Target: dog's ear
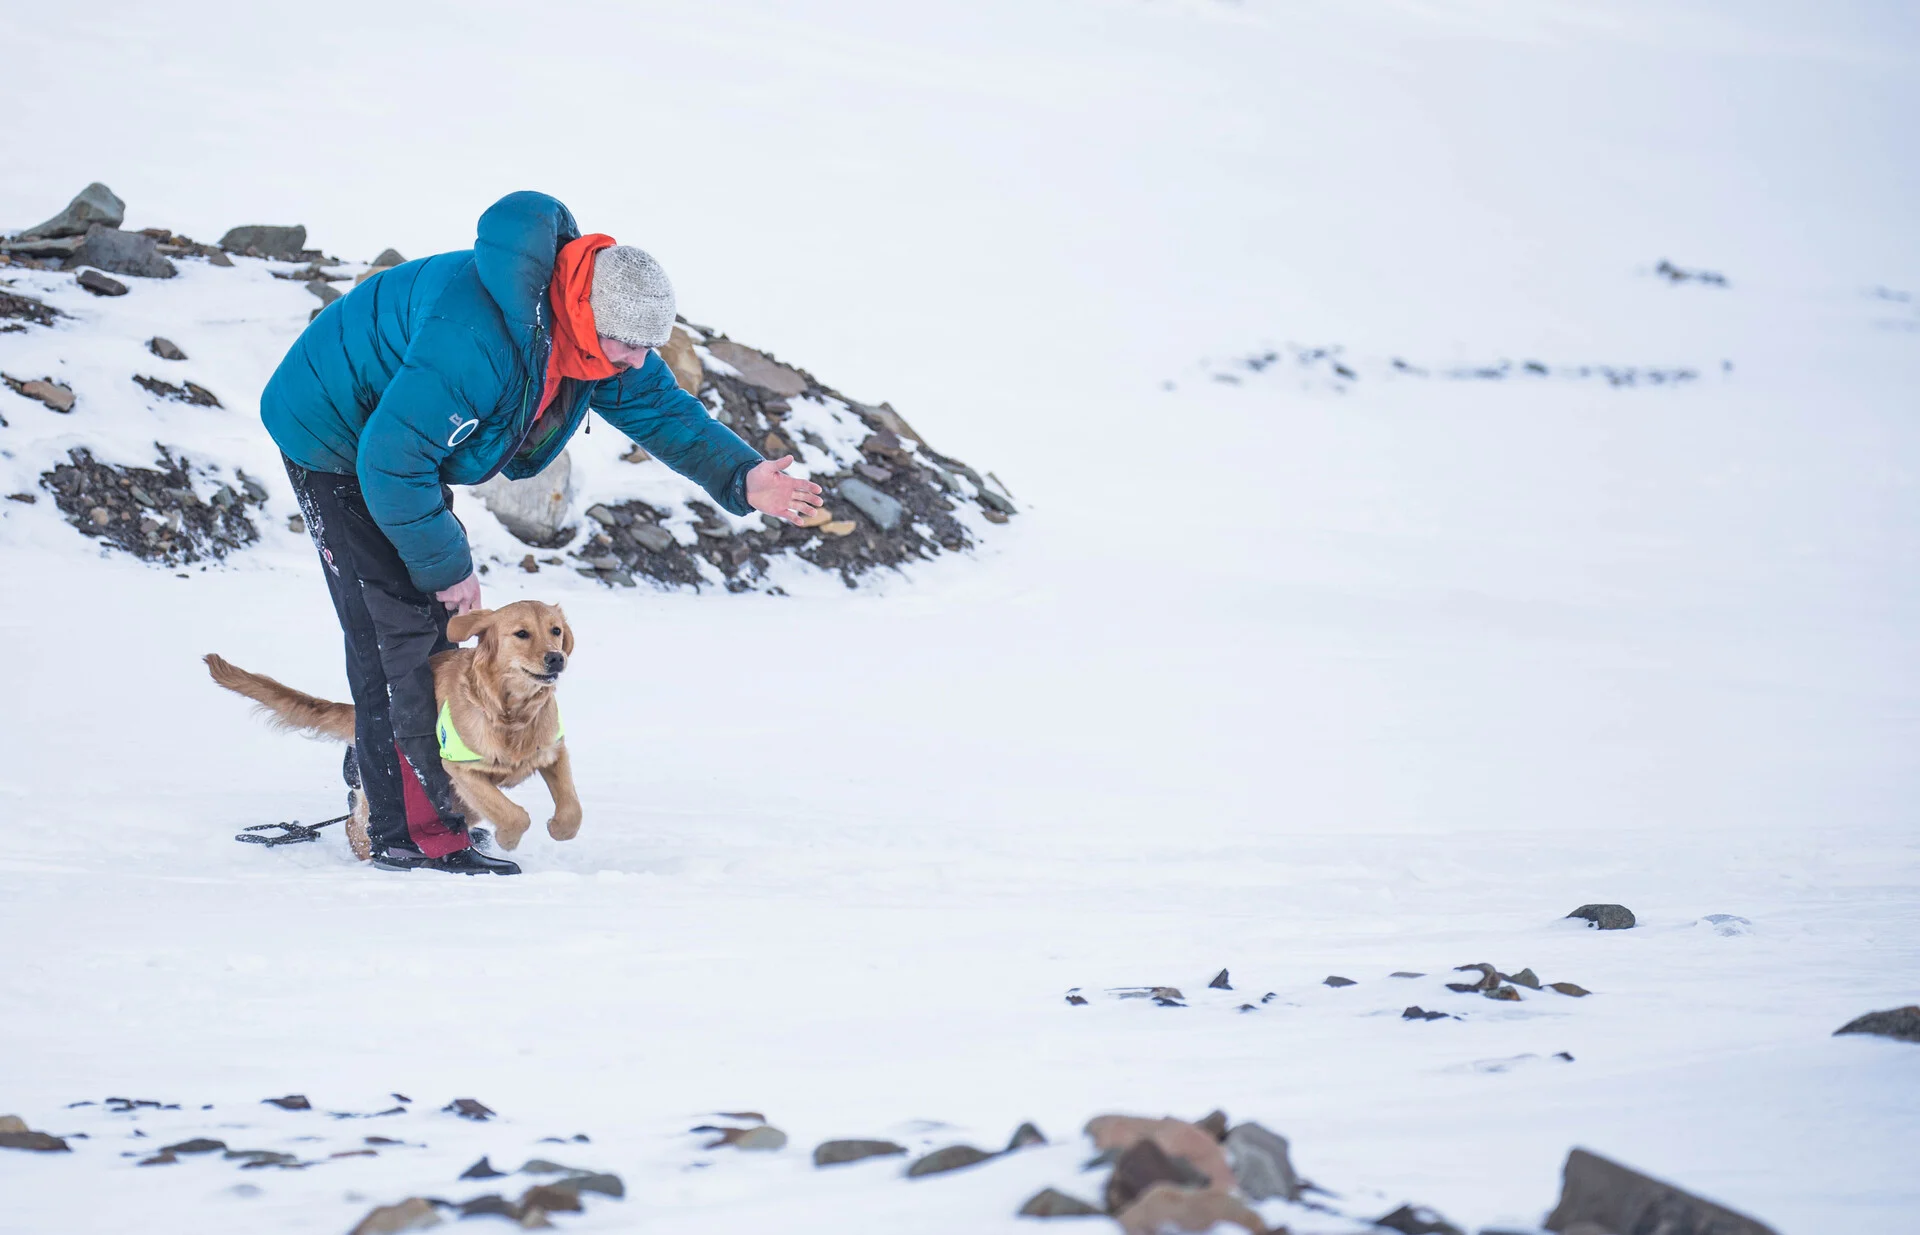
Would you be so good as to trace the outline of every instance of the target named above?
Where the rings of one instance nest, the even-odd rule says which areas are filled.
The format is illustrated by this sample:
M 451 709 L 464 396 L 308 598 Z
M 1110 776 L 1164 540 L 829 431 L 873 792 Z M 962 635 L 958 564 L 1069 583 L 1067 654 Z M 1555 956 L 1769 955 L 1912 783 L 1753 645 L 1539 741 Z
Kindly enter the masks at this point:
M 556 607 L 555 611 L 559 618 L 563 633 L 563 645 L 562 650 L 563 654 L 570 658 L 574 649 L 574 634 L 564 612 Z
M 447 628 L 447 638 L 454 643 L 463 643 L 481 630 L 493 615 L 493 610 L 481 608 L 453 617 L 449 622 Z

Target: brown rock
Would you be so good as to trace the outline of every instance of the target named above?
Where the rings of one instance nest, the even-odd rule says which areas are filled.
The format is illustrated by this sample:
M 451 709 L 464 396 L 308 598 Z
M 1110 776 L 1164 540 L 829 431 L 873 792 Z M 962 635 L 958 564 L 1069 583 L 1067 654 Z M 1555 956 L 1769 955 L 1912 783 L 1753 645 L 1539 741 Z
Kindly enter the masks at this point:
M 838 537 L 843 537 L 852 533 L 856 528 L 856 523 L 849 520 L 827 522 L 820 525 L 819 529 L 823 534 Z
M 1563 1189 L 1557 1206 L 1542 1224 L 1550 1231 L 1570 1233 L 1582 1227 L 1601 1232 L 1660 1232 L 1664 1235 L 1777 1235 L 1771 1227 L 1615 1163 L 1583 1149 L 1572 1149 L 1563 1169 Z
M 290 532 L 303 535 L 307 531 L 304 518 L 301 514 L 295 513 L 288 516 L 287 525 Z
M 1018 1216 L 1043 1218 L 1089 1216 L 1103 1213 L 1097 1207 L 1051 1188 L 1046 1188 L 1027 1200 L 1018 1211 Z
M 114 297 L 126 295 L 129 289 L 126 285 L 92 268 L 79 270 L 75 280 L 82 288 L 95 295 Z
M 1564 995 L 1576 997 L 1584 997 L 1592 992 L 1571 982 L 1555 982 L 1548 984 L 1548 988 Z
M 263 1099 L 263 1104 L 270 1104 L 290 1111 L 311 1109 L 311 1102 L 303 1095 L 294 1094 L 276 1098 Z
M 440 1224 L 441 1220 L 433 1204 L 424 1198 L 413 1197 L 399 1203 L 374 1208 L 354 1227 L 350 1235 L 389 1235 L 432 1227 Z
M 965 1168 L 993 1158 L 995 1155 L 968 1145 L 960 1144 L 942 1148 L 925 1155 L 912 1163 L 906 1173 L 909 1178 L 917 1178 Z
M 858 1161 L 873 1157 L 901 1155 L 908 1151 L 904 1147 L 890 1141 L 876 1140 L 846 1139 L 825 1142 L 816 1147 L 812 1157 L 817 1168 Z
M 1920 1004 L 1869 1013 L 1856 1018 L 1834 1032 L 1834 1036 L 1853 1034 L 1869 1034 L 1910 1042 L 1920 1042 Z
M 1155 1185 L 1168 1182 L 1183 1187 L 1205 1188 L 1211 1182 L 1189 1159 L 1168 1154 L 1150 1139 L 1141 1139 L 1117 1155 L 1108 1179 L 1104 1197 L 1108 1212 L 1117 1214 Z
M 762 444 L 763 452 L 767 458 L 776 459 L 794 452 L 793 448 L 782 438 L 777 433 L 769 432 L 765 437 Z
M 0 1148 L 40 1152 L 70 1152 L 70 1147 L 63 1138 L 43 1132 L 30 1131 L 0 1132 Z
M 23 1133 L 30 1130 L 24 1119 L 19 1116 L 11 1114 L 7 1115 L 0 1115 L 0 1134 L 11 1133 Z
M 441 1110 L 444 1112 L 453 1113 L 461 1117 L 477 1121 L 484 1121 L 494 1116 L 495 1112 L 477 1100 L 470 1098 L 456 1098 Z
M 823 505 L 812 509 L 798 519 L 798 526 L 805 528 L 821 527 L 834 520 L 831 511 Z
M 529 1187 L 519 1200 L 519 1207 L 523 1213 L 536 1210 L 546 1213 L 584 1211 L 584 1204 L 575 1192 L 552 1185 L 541 1184 Z
M 1490 963 L 1476 963 L 1454 967 L 1458 971 L 1477 971 L 1481 976 L 1471 983 L 1447 983 L 1448 989 L 1460 992 L 1481 992 L 1493 990 L 1501 984 L 1498 972 Z
M 660 350 L 660 354 L 674 376 L 677 384 L 686 392 L 697 397 L 704 379 L 704 369 L 690 336 L 682 327 L 675 326 L 668 341 Z
M 1330 975 L 1323 979 L 1323 985 L 1334 988 L 1339 988 L 1357 984 L 1354 980 L 1338 975 Z
M 1143 1140 L 1151 1140 L 1169 1155 L 1185 1158 L 1214 1187 L 1224 1188 L 1232 1186 L 1233 1175 L 1221 1144 L 1210 1133 L 1194 1124 L 1174 1118 L 1153 1119 L 1122 1115 L 1104 1115 L 1089 1121 L 1085 1129 L 1097 1148 L 1125 1150 Z
M 759 1151 L 774 1151 L 785 1147 L 788 1139 L 784 1132 L 772 1126 L 763 1124 L 755 1127 L 721 1129 L 719 1138 L 707 1144 L 706 1148 L 729 1146 L 742 1150 Z
M 998 525 L 1006 524 L 1009 520 L 1009 516 L 1001 511 L 990 508 L 983 508 L 982 513 L 984 518 L 990 523 Z
M 184 361 L 189 357 L 173 342 L 163 337 L 156 336 L 150 339 L 147 345 L 150 352 L 163 359 L 173 361 Z
M 1483 992 L 1483 996 L 1490 999 L 1502 1001 L 1520 1001 L 1522 997 L 1512 985 L 1500 985 L 1492 989 Z
M 22 381 L 11 378 L 4 378 L 6 385 L 18 394 L 41 402 L 55 412 L 66 413 L 71 412 L 77 397 L 69 387 L 46 379 Z
M 1216 1109 L 1194 1124 L 1211 1135 L 1218 1141 L 1224 1141 L 1230 1128 L 1230 1119 L 1224 1110 Z
M 785 396 L 796 396 L 807 392 L 807 381 L 797 371 L 756 350 L 728 340 L 719 340 L 708 344 L 707 349 L 714 357 L 739 372 L 743 380 L 761 389 Z
M 1188 1232 L 1209 1232 L 1222 1223 L 1234 1224 L 1255 1235 L 1267 1235 L 1268 1229 L 1261 1218 L 1239 1201 L 1221 1191 L 1193 1189 L 1162 1183 L 1154 1186 L 1116 1217 L 1125 1235 L 1162 1235 L 1169 1230 Z
M 1012 1134 L 1004 1151 L 1009 1153 L 1029 1147 L 1048 1143 L 1043 1133 L 1032 1122 L 1023 1122 Z
M 622 461 L 636 464 L 648 462 L 653 458 L 644 448 L 635 444 L 631 449 L 621 455 Z

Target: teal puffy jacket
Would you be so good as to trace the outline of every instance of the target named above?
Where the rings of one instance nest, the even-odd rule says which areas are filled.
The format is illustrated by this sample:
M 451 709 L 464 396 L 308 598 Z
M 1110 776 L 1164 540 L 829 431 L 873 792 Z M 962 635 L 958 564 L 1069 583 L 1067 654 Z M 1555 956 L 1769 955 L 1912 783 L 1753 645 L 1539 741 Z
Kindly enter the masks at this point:
M 567 207 L 543 193 L 517 192 L 499 200 L 480 217 L 475 248 L 408 262 L 373 276 L 323 310 L 291 348 L 262 392 L 261 420 L 287 457 L 308 470 L 357 475 L 368 509 L 405 562 L 416 586 L 431 594 L 461 581 L 474 569 L 464 531 L 442 500 L 441 483 L 474 485 L 502 472 L 512 480 L 532 476 L 553 460 L 592 409 L 667 465 L 693 480 L 731 513 L 745 515 L 745 475 L 762 457 L 681 389 L 657 352 L 642 365 L 600 382 L 564 379 L 537 441 L 530 442 L 550 351 L 552 314 L 547 291 L 559 248 L 580 234 Z

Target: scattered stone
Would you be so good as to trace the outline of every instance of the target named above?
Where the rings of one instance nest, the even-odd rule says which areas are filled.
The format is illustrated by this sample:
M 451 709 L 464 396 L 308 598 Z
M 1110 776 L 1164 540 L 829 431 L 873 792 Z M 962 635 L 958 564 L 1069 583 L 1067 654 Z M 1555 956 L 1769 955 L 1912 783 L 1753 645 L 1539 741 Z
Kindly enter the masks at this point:
M 331 286 L 330 282 L 322 279 L 314 279 L 305 282 L 304 286 L 312 294 L 321 301 L 322 307 L 328 305 L 341 298 L 342 293 Z
M 38 498 L 33 494 L 25 492 L 18 492 L 6 495 L 8 500 L 28 505 L 35 504 Z
M 1259 1002 L 1264 1005 L 1272 1002 L 1278 997 L 1277 992 L 1269 992 L 1264 994 Z
M 1230 1223 L 1256 1235 L 1266 1235 L 1268 1229 L 1261 1218 L 1239 1201 L 1223 1192 L 1193 1189 L 1162 1183 L 1154 1186 L 1125 1210 L 1115 1215 L 1125 1235 L 1161 1235 L 1170 1230 L 1186 1232 L 1210 1232 L 1223 1223 Z
M 1120 1153 L 1113 1163 L 1113 1169 L 1108 1181 L 1105 1198 L 1108 1212 L 1119 1214 L 1157 1185 L 1172 1184 L 1180 1188 L 1208 1188 L 1211 1182 L 1189 1159 L 1170 1155 L 1151 1139 L 1142 1139 Z
M 1567 996 L 1578 997 L 1583 997 L 1591 993 L 1586 989 L 1574 983 L 1561 981 L 1548 984 L 1547 988 Z
M 1012 1134 L 1006 1147 L 1003 1152 L 1010 1153 L 1033 1146 L 1049 1144 L 1043 1133 L 1032 1122 L 1023 1122 Z
M 1586 904 L 1571 912 L 1567 917 L 1587 920 L 1600 930 L 1628 929 L 1634 926 L 1636 921 L 1632 912 L 1624 906 L 1613 904 Z
M 886 467 L 864 461 L 855 464 L 853 470 L 860 476 L 878 485 L 892 480 L 894 473 Z
M 24 1130 L 20 1131 L 0 1131 L 0 1149 L 11 1149 L 36 1152 L 71 1152 L 66 1139 L 40 1131 Z
M 1205 1131 L 1217 1141 L 1225 1141 L 1230 1127 L 1229 1117 L 1224 1110 L 1216 1109 L 1195 1122 L 1195 1126 Z
M 1536 991 L 1542 989 L 1541 981 L 1530 968 L 1524 968 L 1514 975 L 1498 975 L 1502 980 Z
M 214 1139 L 201 1137 L 188 1140 L 164 1147 L 161 1152 L 192 1155 L 227 1150 L 226 1142 Z
M 1072 1006 L 1083 1006 L 1088 1005 L 1089 1001 L 1083 996 L 1077 993 L 1069 992 L 1065 997 L 1066 1002 Z
M 226 254 L 215 248 L 203 247 L 201 251 L 201 256 L 205 257 L 209 265 L 224 268 L 231 268 L 234 264 Z
M 1515 987 L 1508 985 L 1499 985 L 1492 989 L 1482 992 L 1485 998 L 1501 1001 L 1520 1001 L 1521 997 Z
M 547 1186 L 559 1191 L 572 1193 L 591 1192 L 622 1200 L 625 1195 L 624 1183 L 619 1176 L 604 1171 L 572 1175 Z
M 1920 1042 L 1920 1004 L 1869 1013 L 1856 1018 L 1834 1032 L 1834 1036 L 1853 1034 L 1867 1034 L 1886 1037 L 1909 1042 Z
M 1339 975 L 1331 975 L 1323 979 L 1323 985 L 1334 988 L 1339 988 L 1358 984 L 1353 980 Z
M 11 1133 L 20 1133 L 30 1131 L 29 1126 L 21 1116 L 10 1115 L 0 1115 L 0 1134 Z
M 1407 1235 L 1466 1235 L 1463 1231 L 1449 1222 L 1432 1209 L 1408 1204 L 1400 1207 L 1376 1220 L 1374 1225 Z
M 1049 1187 L 1042 1190 L 1027 1200 L 1017 1212 L 1018 1216 L 1044 1218 L 1089 1216 L 1103 1213 L 1097 1207 Z
M 160 1165 L 176 1164 L 180 1159 L 172 1152 L 163 1150 L 151 1156 L 137 1161 L 136 1165 L 142 1167 Z
M 1287 1139 L 1257 1123 L 1249 1122 L 1234 1126 L 1225 1137 L 1226 1158 L 1241 1192 L 1254 1201 L 1274 1199 L 1298 1200 L 1304 1191 L 1304 1185 L 1291 1165 Z
M 1188 1122 L 1171 1118 L 1154 1119 L 1121 1115 L 1106 1115 L 1091 1119 L 1084 1130 L 1098 1149 L 1128 1150 L 1142 1141 L 1151 1141 L 1167 1154 L 1182 1158 L 1201 1174 L 1198 1186 L 1228 1187 L 1233 1178 L 1224 1148 L 1207 1132 Z
M 76 282 L 84 289 L 93 294 L 101 296 L 119 296 L 126 295 L 129 289 L 126 285 L 96 270 L 89 268 L 80 270 L 76 276 Z
M 281 1097 L 262 1100 L 264 1104 L 269 1104 L 290 1111 L 302 1111 L 312 1109 L 310 1101 L 303 1095 L 295 1094 Z
M 496 1113 L 479 1101 L 471 1098 L 456 1098 L 445 1107 L 441 1108 L 443 1112 L 455 1114 L 460 1117 L 476 1121 L 484 1121 L 493 1117 Z
M 625 462 L 637 464 L 651 461 L 652 457 L 644 448 L 636 444 L 620 456 L 621 460 Z
M 1580 1227 L 1603 1232 L 1659 1232 L 1663 1235 L 1777 1235 L 1764 1224 L 1582 1149 L 1572 1149 L 1564 1166 L 1562 1192 L 1558 1203 L 1542 1224 L 1549 1230 L 1571 1234 Z
M 824 506 L 811 509 L 798 517 L 798 527 L 809 528 L 821 527 L 834 520 L 830 509 Z
M 49 239 L 84 235 L 95 225 L 111 228 L 119 228 L 125 219 L 125 204 L 104 184 L 95 181 L 77 194 L 59 214 L 18 234 L 20 239 Z
M 289 514 L 287 521 L 288 530 L 294 534 L 305 535 L 307 530 L 304 518 L 300 513 Z
M 1483 992 L 1495 989 L 1500 983 L 1499 973 L 1492 965 L 1485 963 L 1477 963 L 1454 967 L 1459 971 L 1476 971 L 1481 975 L 1479 979 L 1470 983 L 1447 983 L 1447 989 L 1458 992 Z
M 772 1126 L 763 1124 L 755 1127 L 740 1129 L 722 1129 L 718 1138 L 704 1146 L 709 1149 L 727 1146 L 749 1151 L 776 1151 L 785 1147 L 789 1138 L 784 1132 Z
M 460 1174 L 459 1179 L 482 1179 L 502 1177 L 508 1174 L 492 1167 L 488 1156 L 484 1156 Z
M 139 232 L 127 232 L 95 224 L 89 228 L 83 241 L 64 264 L 65 269 L 77 270 L 85 266 L 116 274 L 146 278 L 172 278 L 178 273 L 172 262 L 159 254 L 156 240 Z
M 307 231 L 303 225 L 289 226 L 251 225 L 232 228 L 219 241 L 219 248 L 229 253 L 276 260 L 297 261 L 304 257 Z
M 173 361 L 183 361 L 188 359 L 187 355 L 173 342 L 163 337 L 155 336 L 149 340 L 147 346 L 149 351 L 163 359 Z
M 352 1230 L 350 1235 L 397 1235 L 402 1232 L 424 1229 L 438 1225 L 441 1221 L 435 1206 L 425 1198 L 413 1197 L 399 1203 L 373 1208 Z
M 849 478 L 839 483 L 837 494 L 870 519 L 883 531 L 890 532 L 899 526 L 905 515 L 905 508 L 900 501 L 857 478 Z
M 520 569 L 526 573 L 538 573 L 540 568 L 539 564 L 534 555 L 530 553 L 524 556 L 520 564 Z
M 1403 1010 L 1402 1019 L 1407 1020 L 1422 1020 L 1429 1021 L 1447 1018 L 1448 1014 L 1441 1011 L 1432 1011 L 1426 1010 L 1417 1005 L 1411 1005 Z
M 53 411 L 64 414 L 70 413 L 76 402 L 76 396 L 72 389 L 49 378 L 36 380 L 19 380 L 0 374 L 0 381 L 17 394 L 39 401 Z
M 537 1211 L 547 1213 L 584 1211 L 584 1204 L 577 1193 L 555 1185 L 537 1184 L 527 1188 L 517 1204 L 521 1214 Z
M 487 1194 L 462 1203 L 459 1207 L 461 1218 L 488 1216 L 499 1216 L 516 1220 L 517 1213 L 516 1206 L 498 1194 Z
M 1672 283 L 1697 282 L 1708 286 L 1727 287 L 1728 282 L 1725 276 L 1719 272 L 1708 270 L 1690 270 L 1678 267 L 1663 257 L 1654 269 L 1654 274 L 1666 278 Z
M 372 266 L 377 269 L 384 269 L 403 264 L 407 260 L 396 250 L 390 247 L 381 252 L 372 262 Z
M 509 480 L 503 472 L 471 490 L 486 508 L 519 540 L 537 548 L 557 548 L 573 540 L 573 530 L 566 521 L 574 496 L 570 451 L 563 449 L 537 475 L 521 480 Z
M 712 356 L 736 371 L 744 381 L 753 386 L 783 396 L 797 396 L 807 393 L 810 384 L 807 378 L 799 372 L 774 360 L 770 356 L 730 340 L 721 339 L 708 342 L 707 349 Z
M 1389 976 L 1393 978 L 1408 979 L 1413 979 L 1427 976 L 1423 973 L 1410 971 L 1394 971 Z
M 1228 969 L 1222 968 L 1208 984 L 1208 989 L 1232 990 L 1233 988 L 1230 983 Z
M 212 392 L 194 382 L 187 381 L 179 387 L 160 379 L 135 374 L 132 380 L 150 393 L 159 397 L 196 406 L 219 407 L 223 406 Z
M 67 315 L 36 299 L 6 291 L 0 289 L 0 320 L 26 321 L 38 325 L 51 325 L 56 319 Z M 19 327 L 10 327 L 6 329 L 23 329 Z
M 1715 913 L 1706 916 L 1700 920 L 1709 925 L 1717 935 L 1730 937 L 1741 936 L 1751 933 L 1752 921 L 1737 915 Z
M 997 1155 L 963 1144 L 957 1144 L 933 1151 L 912 1162 L 906 1173 L 908 1178 L 917 1178 L 965 1168 L 990 1159 Z
M 1149 986 L 1145 987 L 1110 988 L 1109 993 L 1120 999 L 1150 999 L 1159 1004 L 1179 1004 L 1185 999 L 1181 989 L 1168 986 Z
M 816 1168 L 853 1162 L 873 1157 L 900 1155 L 909 1152 L 904 1147 L 889 1141 L 849 1139 L 828 1141 L 817 1146 L 813 1153 L 813 1160 Z
M 819 525 L 819 531 L 826 535 L 836 537 L 846 537 L 856 530 L 857 524 L 852 521 L 832 521 Z

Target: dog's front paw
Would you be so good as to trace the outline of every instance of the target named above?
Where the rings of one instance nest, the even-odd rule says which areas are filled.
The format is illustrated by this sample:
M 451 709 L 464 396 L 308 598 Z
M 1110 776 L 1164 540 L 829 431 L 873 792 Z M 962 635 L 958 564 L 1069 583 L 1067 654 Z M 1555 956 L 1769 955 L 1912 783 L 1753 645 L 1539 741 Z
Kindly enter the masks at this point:
M 547 824 L 547 830 L 553 839 L 563 841 L 572 839 L 577 835 L 582 823 L 582 813 L 580 809 L 577 807 L 557 809 L 554 816 Z
M 493 820 L 495 827 L 495 837 L 500 846 L 508 850 L 517 849 L 519 843 L 531 825 L 531 817 L 523 810 L 516 810 L 513 817 Z

